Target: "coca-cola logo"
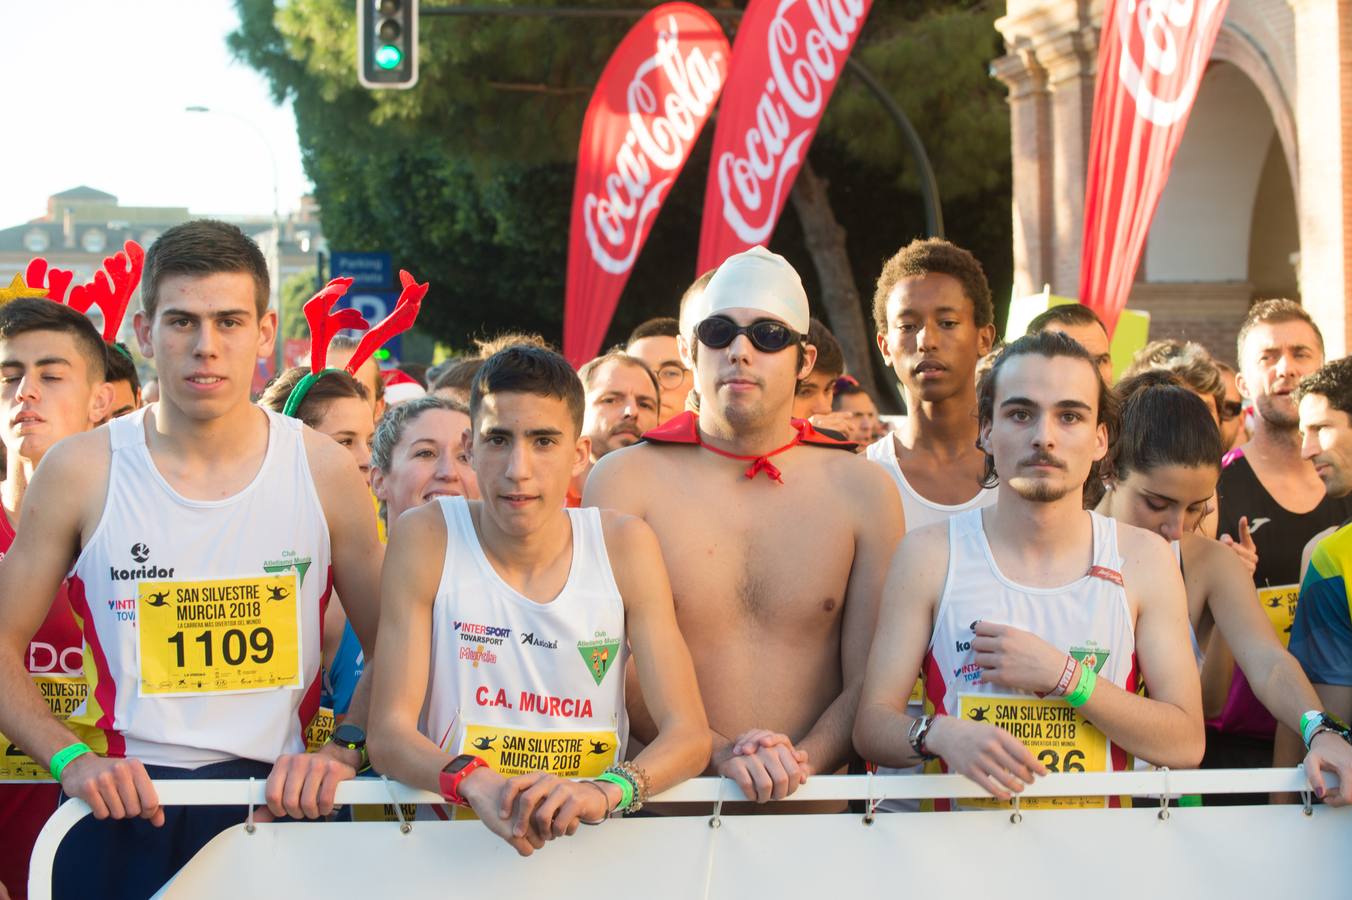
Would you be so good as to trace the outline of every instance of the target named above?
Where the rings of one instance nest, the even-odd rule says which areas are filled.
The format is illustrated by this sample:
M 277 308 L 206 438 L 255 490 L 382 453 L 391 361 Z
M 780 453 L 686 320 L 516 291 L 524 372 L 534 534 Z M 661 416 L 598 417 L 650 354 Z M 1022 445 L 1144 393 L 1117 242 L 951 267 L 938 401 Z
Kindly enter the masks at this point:
M 766 243 L 774 227 L 787 190 L 802 161 L 804 153 L 869 8 L 869 0 L 781 0 L 764 36 L 770 74 L 756 103 L 752 126 L 731 141 L 736 150 L 722 152 L 716 163 L 723 218 L 736 235 L 746 245 Z
M 1200 38 L 1210 32 L 1215 18 L 1223 14 L 1223 0 L 1119 0 L 1117 30 L 1121 48 L 1119 77 L 1124 89 L 1132 97 L 1140 117 L 1158 126 L 1171 126 L 1185 117 L 1193 102 L 1206 66 L 1210 44 Z
M 613 275 L 624 275 L 633 267 L 649 222 L 659 207 L 721 91 L 726 66 L 723 52 L 706 53 L 698 46 L 683 53 L 676 17 L 670 16 L 664 31 L 659 34 L 655 52 L 638 66 L 625 91 L 629 126 L 603 181 L 602 195 L 588 191 L 583 204 L 584 231 L 594 260 L 603 271 Z

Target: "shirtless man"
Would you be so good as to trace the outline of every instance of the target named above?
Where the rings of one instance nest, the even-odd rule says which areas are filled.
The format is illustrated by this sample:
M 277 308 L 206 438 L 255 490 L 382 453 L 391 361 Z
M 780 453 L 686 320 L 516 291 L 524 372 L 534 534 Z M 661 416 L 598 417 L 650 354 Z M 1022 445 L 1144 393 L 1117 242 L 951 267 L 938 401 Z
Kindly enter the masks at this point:
M 1160 537 L 1083 510 L 1082 487 L 1108 452 L 1116 405 L 1084 347 L 1060 334 L 1038 334 L 1011 343 L 982 382 L 979 395 L 980 439 L 989 456 L 989 476 L 998 479 L 998 502 L 912 532 L 903 541 L 889 573 L 853 739 L 861 754 L 884 765 L 901 766 L 923 758 L 940 759 L 946 770 L 966 775 L 1003 801 L 1048 771 L 1108 771 L 1128 768 L 1130 755 L 1173 768 L 1193 768 L 1203 753 L 1200 688 L 1189 640 L 1185 589 L 1169 547 Z M 1074 748 L 1026 737 L 1026 744 L 1003 727 L 1058 716 L 1076 723 Z M 906 713 L 906 698 L 924 663 L 927 715 L 916 719 Z M 1102 805 L 1102 798 L 1075 798 L 1079 806 Z M 1143 673 L 1147 695 L 1137 694 L 1137 672 Z
M 822 438 L 805 422 L 790 419 L 796 382 L 810 373 L 816 352 L 804 343 L 809 318 L 807 298 L 796 272 L 783 258 L 755 247 L 722 263 L 699 299 L 690 332 L 681 335 L 683 357 L 694 372 L 701 412 L 682 415 L 648 435 L 644 443 L 607 455 L 589 477 L 583 503 L 638 515 L 656 531 L 671 578 L 679 623 L 695 663 L 714 743 L 710 773 L 733 778 L 748 798 L 762 802 L 787 796 L 811 773 L 837 773 L 852 759 L 849 736 L 884 571 L 904 525 L 900 504 L 884 473 L 848 451 L 854 446 Z M 644 717 L 637 714 L 633 729 L 643 739 Z
M 155 360 L 162 383 L 162 401 L 89 432 L 72 436 L 47 453 L 27 490 L 23 526 L 0 567 L 0 727 L 53 774 L 66 794 L 89 803 L 95 815 L 73 828 L 57 854 L 55 896 L 82 896 L 95 883 L 103 896 L 147 897 L 223 827 L 243 819 L 240 808 L 161 809 L 151 778 L 267 777 L 267 802 L 275 815 L 318 817 L 330 812 L 337 783 L 354 775 L 362 754 L 332 744 L 306 755 L 301 726 L 314 713 L 319 695 L 320 611 L 329 576 L 364 646 L 374 643 L 380 558 L 366 487 L 351 456 L 329 438 L 250 403 L 249 390 L 257 359 L 272 352 L 277 315 L 267 310 L 268 276 L 262 253 L 237 227 L 204 219 L 169 228 L 144 259 L 143 308 L 134 321 L 142 352 Z M 70 599 L 82 621 L 89 699 L 69 720 L 94 730 L 90 748 L 54 717 L 24 668 L 24 653 L 67 572 L 81 583 Z M 209 624 L 229 619 L 230 611 L 258 620 L 246 633 Z M 189 605 L 193 616 L 173 615 Z

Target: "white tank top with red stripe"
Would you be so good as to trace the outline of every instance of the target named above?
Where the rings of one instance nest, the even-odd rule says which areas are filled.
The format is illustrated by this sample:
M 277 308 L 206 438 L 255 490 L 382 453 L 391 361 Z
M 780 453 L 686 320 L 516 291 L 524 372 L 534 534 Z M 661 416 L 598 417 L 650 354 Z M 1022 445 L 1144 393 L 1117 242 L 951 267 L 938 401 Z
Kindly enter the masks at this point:
M 1054 697 L 1039 701 L 1034 695 L 984 683 L 971 646 L 973 622 L 980 620 L 1014 626 L 1032 633 L 1095 669 L 1098 677 L 1129 691 L 1136 688 L 1134 627 L 1121 575 L 1123 561 L 1117 546 L 1117 522 L 1092 512 L 1093 556 L 1089 572 L 1069 584 L 1049 589 L 1018 584 L 999 571 L 984 530 L 981 509 L 972 509 L 949 520 L 949 567 L 925 664 L 926 705 L 937 712 L 1000 725 L 1020 737 L 1051 769 L 1058 771 L 1111 771 L 1130 767 L 1129 757 L 1098 733 L 1093 739 L 1064 701 Z
M 86 704 L 71 720 L 101 730 L 108 755 L 134 757 L 151 764 L 189 768 L 239 758 L 273 762 L 279 755 L 304 751 L 303 729 L 319 705 L 322 606 L 328 602 L 331 584 L 329 530 L 311 474 L 299 421 L 266 410 L 270 435 L 262 466 L 252 482 L 232 497 L 210 501 L 185 499 L 159 473 L 146 446 L 144 409 L 108 423 L 112 459 L 103 516 L 70 574 L 69 597 L 85 640 L 84 672 L 89 688 Z
M 419 729 L 449 754 L 470 753 L 483 757 L 500 773 L 510 776 L 540 769 L 567 777 L 598 775 L 606 766 L 623 759 L 628 733 L 623 691 L 627 654 L 623 602 L 610 565 L 598 508 L 566 509 L 572 525 L 572 560 L 566 584 L 553 600 L 541 604 L 526 597 L 504 582 L 483 552 L 467 502 L 461 497 L 439 498 L 447 529 L 446 554 L 433 607 L 430 678 Z

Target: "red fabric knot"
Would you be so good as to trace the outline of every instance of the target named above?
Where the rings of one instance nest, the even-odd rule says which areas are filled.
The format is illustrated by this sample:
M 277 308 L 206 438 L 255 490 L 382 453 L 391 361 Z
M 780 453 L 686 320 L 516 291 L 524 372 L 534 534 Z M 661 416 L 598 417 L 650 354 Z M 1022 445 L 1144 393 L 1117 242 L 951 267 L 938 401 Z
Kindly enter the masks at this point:
M 745 475 L 748 479 L 752 479 L 761 472 L 765 472 L 768 477 L 781 484 L 783 483 L 781 471 L 765 457 L 760 457 L 754 461 L 752 465 L 746 470 Z

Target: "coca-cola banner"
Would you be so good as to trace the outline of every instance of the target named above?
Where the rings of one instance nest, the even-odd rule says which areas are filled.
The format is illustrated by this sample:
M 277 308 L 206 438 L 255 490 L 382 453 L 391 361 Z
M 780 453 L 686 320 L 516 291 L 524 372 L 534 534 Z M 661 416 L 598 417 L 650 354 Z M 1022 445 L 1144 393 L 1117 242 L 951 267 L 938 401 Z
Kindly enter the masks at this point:
M 705 272 L 732 255 L 769 240 L 830 97 L 870 9 L 873 0 L 750 0 L 736 36 L 728 82 L 715 133 L 702 222 L 697 273 Z
M 564 323 L 564 354 L 576 367 L 594 357 L 600 348 L 622 290 L 658 212 L 719 97 L 726 77 L 730 53 L 729 43 L 714 17 L 690 3 L 674 2 L 657 7 L 645 15 L 624 38 L 605 67 L 584 118 L 572 207 Z
M 1111 331 L 1127 301 L 1144 243 L 1227 7 L 1227 0 L 1107 0 L 1101 36 L 1086 186 L 1079 300 L 1097 311 Z

